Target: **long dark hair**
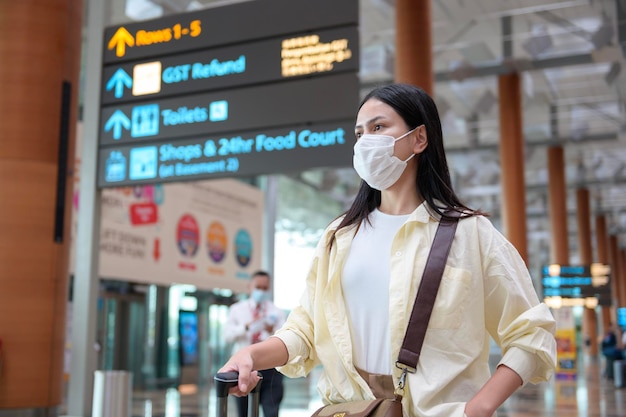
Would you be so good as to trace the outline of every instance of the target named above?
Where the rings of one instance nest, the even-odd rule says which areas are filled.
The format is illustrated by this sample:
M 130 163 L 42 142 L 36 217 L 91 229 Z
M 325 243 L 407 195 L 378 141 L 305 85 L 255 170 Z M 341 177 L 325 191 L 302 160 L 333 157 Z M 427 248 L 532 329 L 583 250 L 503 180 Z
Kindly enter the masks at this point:
M 443 137 L 440 119 L 434 100 L 421 88 L 408 84 L 392 84 L 374 89 L 365 96 L 359 106 L 359 110 L 369 99 L 376 99 L 390 106 L 403 118 L 410 130 L 424 124 L 426 129 L 428 140 L 428 144 L 424 151 L 417 156 L 418 169 L 415 184 L 418 191 L 431 208 L 440 215 L 445 216 L 444 212 L 450 210 L 459 212 L 466 216 L 484 213 L 469 208 L 463 204 L 453 190 L 443 144 Z M 329 247 L 332 246 L 336 232 L 345 227 L 355 224 L 359 224 L 368 217 L 369 213 L 379 206 L 381 202 L 381 192 L 370 187 L 365 181 L 361 181 L 360 188 L 350 208 L 343 214 L 343 218 L 329 242 Z

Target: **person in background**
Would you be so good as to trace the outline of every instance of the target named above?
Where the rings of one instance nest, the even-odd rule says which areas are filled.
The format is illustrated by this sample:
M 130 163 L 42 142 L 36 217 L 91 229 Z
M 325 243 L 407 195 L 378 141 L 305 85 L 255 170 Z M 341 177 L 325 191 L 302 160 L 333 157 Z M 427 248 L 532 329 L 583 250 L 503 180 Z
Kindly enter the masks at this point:
M 614 379 L 614 369 L 613 365 L 615 360 L 621 360 L 623 357 L 622 352 L 619 346 L 619 341 L 615 325 L 611 322 L 601 342 L 602 353 L 605 358 L 605 365 L 604 375 L 607 379 L 612 380 Z
M 402 401 L 405 417 L 492 417 L 500 405 L 522 385 L 549 380 L 556 368 L 555 320 L 547 306 L 539 301 L 526 265 L 516 249 L 481 212 L 465 206 L 454 192 L 446 160 L 440 119 L 433 99 L 420 88 L 407 84 L 393 84 L 375 89 L 365 96 L 359 107 L 355 125 L 354 168 L 363 181 L 351 207 L 327 227 L 316 249 L 299 306 L 292 310 L 285 325 L 264 342 L 245 347 L 230 358 L 219 372 L 239 371 L 239 384 L 229 391 L 234 395 L 246 395 L 259 380 L 255 370 L 276 367 L 288 377 L 305 376 L 320 364 L 324 367 L 317 388 L 325 405 L 378 398 L 393 398 L 393 387 L 406 375 Z M 433 239 L 440 221 L 450 211 L 461 214 L 427 329 L 417 368 L 406 373 L 395 365 Z M 489 365 L 490 337 L 501 347 L 502 357 L 492 375 Z
M 285 313 L 271 301 L 270 282 L 270 274 L 264 271 L 258 271 L 253 274 L 248 286 L 249 292 L 249 297 L 230 306 L 228 317 L 224 332 L 224 336 L 227 343 L 233 343 L 233 351 L 237 351 L 246 346 L 263 341 L 272 335 L 276 329 L 280 328 L 285 323 Z M 279 407 L 283 397 L 283 375 L 273 368 L 260 371 L 263 377 L 260 393 L 260 401 L 265 417 L 278 417 Z M 238 417 L 247 417 L 248 398 L 244 396 L 237 398 Z

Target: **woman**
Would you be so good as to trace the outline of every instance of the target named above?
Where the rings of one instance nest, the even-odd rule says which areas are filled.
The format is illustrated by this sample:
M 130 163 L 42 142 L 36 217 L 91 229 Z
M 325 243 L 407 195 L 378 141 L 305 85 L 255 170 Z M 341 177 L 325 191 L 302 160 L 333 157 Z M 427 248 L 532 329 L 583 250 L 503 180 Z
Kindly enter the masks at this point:
M 403 401 L 404 413 L 409 416 L 474 417 L 492 416 L 500 405 L 520 386 L 547 380 L 554 371 L 556 351 L 554 319 L 545 304 L 539 303 L 525 264 L 515 249 L 480 212 L 472 211 L 461 203 L 452 188 L 444 150 L 440 120 L 433 100 L 421 89 L 407 84 L 395 84 L 373 90 L 363 99 L 357 115 L 354 166 L 363 181 L 352 206 L 328 227 L 318 245 L 301 302 L 274 337 L 236 353 L 220 371 L 239 371 L 239 385 L 231 391 L 236 395 L 245 395 L 256 383 L 259 377 L 252 370 L 280 366 L 279 370 L 290 377 L 304 376 L 320 363 L 324 369 L 317 387 L 325 404 L 374 398 L 373 387 L 377 396 L 389 396 L 389 389 L 382 392 L 366 382 L 379 377 L 397 383 L 401 371 L 394 366 L 430 248 L 439 220 L 446 209 L 462 212 L 430 321 L 416 372 L 408 374 Z M 488 363 L 490 336 L 502 349 L 502 360 L 491 376 Z

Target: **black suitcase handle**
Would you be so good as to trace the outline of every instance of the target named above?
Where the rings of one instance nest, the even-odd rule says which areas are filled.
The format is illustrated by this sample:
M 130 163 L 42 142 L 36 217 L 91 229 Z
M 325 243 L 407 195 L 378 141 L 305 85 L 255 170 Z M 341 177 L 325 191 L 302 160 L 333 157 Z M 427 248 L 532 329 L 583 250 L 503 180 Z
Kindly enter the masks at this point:
M 216 393 L 218 400 L 218 417 L 227 417 L 227 398 L 229 389 L 237 385 L 238 383 L 238 372 L 234 371 L 228 372 L 218 373 L 214 376 Z M 251 390 L 252 397 L 251 401 L 248 401 L 248 415 L 251 417 L 259 417 L 260 391 L 260 387 L 263 379 L 261 373 L 259 372 L 260 379 L 255 387 Z

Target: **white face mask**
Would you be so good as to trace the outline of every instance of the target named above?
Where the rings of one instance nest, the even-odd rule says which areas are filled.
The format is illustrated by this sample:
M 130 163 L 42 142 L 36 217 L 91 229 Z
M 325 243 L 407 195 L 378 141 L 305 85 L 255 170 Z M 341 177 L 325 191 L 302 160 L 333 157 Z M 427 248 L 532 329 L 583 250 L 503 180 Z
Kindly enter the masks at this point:
M 371 187 L 378 190 L 384 190 L 392 186 L 400 177 L 404 171 L 408 162 L 415 154 L 403 161 L 393 155 L 395 142 L 404 138 L 418 128 L 414 128 L 396 139 L 392 136 L 384 135 L 365 134 L 358 139 L 354 147 L 353 165 L 359 176 Z
M 253 299 L 256 304 L 260 304 L 270 299 L 270 296 L 269 291 L 259 290 L 261 289 L 254 288 L 251 293 L 251 298 Z

